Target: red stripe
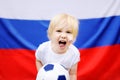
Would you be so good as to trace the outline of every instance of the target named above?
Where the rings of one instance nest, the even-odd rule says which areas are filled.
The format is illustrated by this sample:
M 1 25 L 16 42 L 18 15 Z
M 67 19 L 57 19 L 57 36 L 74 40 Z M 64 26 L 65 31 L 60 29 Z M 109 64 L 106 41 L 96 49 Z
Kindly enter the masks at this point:
M 35 60 L 34 51 L 30 50 L 20 49 L 0 49 L 0 62 L 1 60 L 0 65 L 0 80 L 35 80 L 36 74 L 37 73 L 35 65 Z
M 100 47 L 92 48 L 84 49 L 80 50 L 81 54 L 81 61 L 79 62 L 78 69 L 78 80 L 120 80 L 120 45 L 112 45 L 114 46 L 110 46 Z
M 84 49 L 80 50 L 81 54 L 81 61 L 79 62 L 78 69 L 78 80 L 120 80 L 120 49 L 120 45 L 112 45 L 114 46 L 110 46 L 100 47 Z M 0 80 L 35 80 L 35 79 L 37 72 L 35 64 L 35 54 L 34 56 L 35 51 L 22 49 L 0 49 L 0 59 L 1 63 L 0 64 Z

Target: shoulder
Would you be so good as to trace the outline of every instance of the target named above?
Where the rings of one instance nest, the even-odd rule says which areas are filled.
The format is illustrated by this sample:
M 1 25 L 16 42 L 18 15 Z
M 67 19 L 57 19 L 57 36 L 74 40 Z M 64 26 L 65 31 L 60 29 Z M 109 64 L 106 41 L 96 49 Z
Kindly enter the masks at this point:
M 42 43 L 38 46 L 37 50 L 42 49 L 42 50 L 47 47 L 50 43 L 50 41 L 47 41 Z
M 79 49 L 72 44 L 72 45 L 69 46 L 68 53 L 70 57 L 71 55 L 71 67 L 80 61 L 80 53 Z
M 74 56 L 75 59 L 79 59 L 80 57 L 80 53 L 79 49 L 72 44 L 71 46 L 70 44 L 69 51 L 72 56 Z
M 47 51 L 45 50 L 49 47 L 50 41 L 46 41 L 46 42 L 41 43 L 36 50 L 36 54 L 41 53 L 43 53 L 45 51 Z
M 49 41 L 45 41 L 47 42 L 44 42 L 38 46 L 37 51 L 36 49 L 35 55 L 38 60 L 43 60 L 43 58 L 45 54 L 45 52 L 49 46 L 50 42 Z M 43 53 L 44 53 L 44 54 L 43 55 Z
M 79 54 L 80 53 L 77 47 L 75 47 L 72 43 L 69 48 L 69 50 L 76 54 Z

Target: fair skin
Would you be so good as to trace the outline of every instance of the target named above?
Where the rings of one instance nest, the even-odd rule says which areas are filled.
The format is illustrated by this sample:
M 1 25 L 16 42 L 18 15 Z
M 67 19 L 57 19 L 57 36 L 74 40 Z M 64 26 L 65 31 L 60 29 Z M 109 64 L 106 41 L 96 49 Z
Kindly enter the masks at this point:
M 70 44 L 72 43 L 73 39 L 72 28 L 66 25 L 64 26 L 61 27 L 61 26 L 54 27 L 56 28 L 54 29 L 51 37 L 50 37 L 52 44 L 52 48 L 55 53 L 61 54 L 66 52 Z
M 52 45 L 52 50 L 57 54 L 64 54 L 67 50 L 70 44 L 72 44 L 73 40 L 73 35 L 72 28 L 69 26 L 65 25 L 61 27 L 61 26 L 54 27 L 56 28 L 53 30 L 51 37 L 50 35 L 50 39 L 52 44 L 51 47 Z M 78 80 L 76 79 L 77 69 L 77 64 L 76 64 L 74 65 L 73 65 L 69 71 L 70 76 L 70 80 Z M 43 66 L 41 62 L 37 60 L 36 61 L 37 70 L 38 70 Z
M 70 44 L 72 44 L 73 40 L 73 35 L 72 28 L 69 26 L 65 25 L 61 27 L 61 26 L 54 27 L 56 28 L 54 29 L 53 32 L 51 39 L 52 43 L 52 47 L 53 51 L 59 54 L 62 54 L 66 52 Z M 69 71 L 70 76 L 70 80 L 76 80 L 77 66 L 77 64 L 73 65 Z
M 70 80 L 77 80 L 77 75 L 76 77 L 77 71 L 77 64 L 76 64 L 72 66 L 69 72 L 70 76 Z

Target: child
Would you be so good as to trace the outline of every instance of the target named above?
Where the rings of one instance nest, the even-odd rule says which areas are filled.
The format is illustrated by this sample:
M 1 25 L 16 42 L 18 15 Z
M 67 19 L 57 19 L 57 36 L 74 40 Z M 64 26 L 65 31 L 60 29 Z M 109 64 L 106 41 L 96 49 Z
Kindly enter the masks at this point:
M 50 41 L 45 42 L 40 45 L 36 51 L 35 55 L 36 57 L 36 62 L 37 70 L 39 70 L 44 64 L 53 62 L 58 63 L 64 66 L 69 72 L 70 76 L 70 80 L 77 80 L 77 75 L 76 77 L 77 71 L 77 63 L 79 62 L 80 58 L 80 54 L 77 48 L 72 44 L 75 40 L 77 36 L 78 30 L 78 25 L 79 27 L 78 21 L 77 19 L 70 15 L 66 14 L 60 14 L 56 16 L 51 20 L 48 30 L 48 37 Z

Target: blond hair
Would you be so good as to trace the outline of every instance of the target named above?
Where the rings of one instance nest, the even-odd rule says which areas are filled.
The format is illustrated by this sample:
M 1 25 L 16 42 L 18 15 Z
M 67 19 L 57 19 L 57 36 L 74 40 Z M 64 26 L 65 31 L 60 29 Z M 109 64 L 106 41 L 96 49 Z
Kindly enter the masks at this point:
M 60 14 L 56 16 L 52 19 L 51 18 L 50 24 L 48 30 L 48 37 L 51 38 L 51 35 L 55 27 L 56 27 L 60 25 L 62 26 L 63 25 L 64 27 L 64 23 L 68 23 L 66 24 L 71 27 L 73 31 L 73 35 L 74 41 L 76 39 L 78 32 L 79 21 L 74 17 L 70 15 L 66 14 Z

